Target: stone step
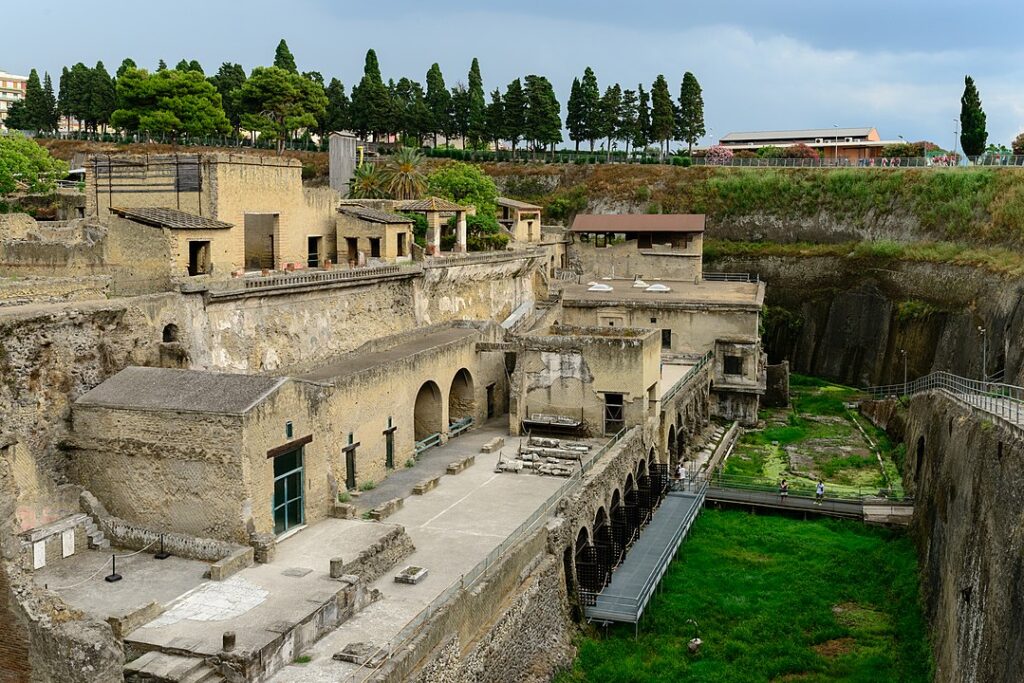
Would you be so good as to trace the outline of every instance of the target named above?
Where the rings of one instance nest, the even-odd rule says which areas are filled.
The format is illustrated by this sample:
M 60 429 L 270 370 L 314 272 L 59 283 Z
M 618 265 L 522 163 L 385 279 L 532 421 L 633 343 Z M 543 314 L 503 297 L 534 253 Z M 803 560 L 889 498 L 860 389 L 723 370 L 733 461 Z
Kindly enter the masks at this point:
M 218 671 L 209 665 L 204 664 L 201 668 L 197 669 L 186 677 L 181 679 L 180 683 L 222 683 L 225 679 Z
M 91 549 L 108 549 L 110 546 L 109 540 L 105 539 L 105 534 L 96 528 L 95 530 L 87 532 L 88 542 L 88 547 Z
M 198 658 L 169 654 L 157 651 L 151 651 L 126 664 L 124 668 L 124 675 L 126 683 L 181 683 L 185 681 L 189 683 L 206 680 L 207 673 L 217 673 L 207 665 L 204 660 Z

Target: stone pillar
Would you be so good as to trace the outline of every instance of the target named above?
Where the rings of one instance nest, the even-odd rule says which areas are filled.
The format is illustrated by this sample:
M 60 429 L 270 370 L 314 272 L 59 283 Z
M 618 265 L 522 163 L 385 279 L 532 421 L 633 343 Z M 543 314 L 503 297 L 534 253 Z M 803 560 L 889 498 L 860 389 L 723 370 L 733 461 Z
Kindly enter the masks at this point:
M 436 212 L 429 212 L 426 214 L 427 220 L 426 249 L 426 254 L 431 255 L 437 255 L 440 251 L 440 243 L 441 231 L 440 214 Z
M 457 213 L 457 221 L 456 242 L 454 250 L 457 252 L 467 252 L 467 228 L 466 213 L 461 211 Z
M 340 557 L 335 557 L 330 559 L 330 577 L 333 579 L 341 578 L 344 574 L 344 560 Z

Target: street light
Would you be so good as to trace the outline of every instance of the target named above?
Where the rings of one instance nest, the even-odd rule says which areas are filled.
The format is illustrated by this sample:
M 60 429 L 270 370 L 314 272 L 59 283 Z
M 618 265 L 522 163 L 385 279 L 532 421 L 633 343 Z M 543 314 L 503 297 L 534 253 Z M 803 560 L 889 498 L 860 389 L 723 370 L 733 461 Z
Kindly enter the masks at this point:
M 954 119 L 955 126 L 954 135 L 953 158 L 952 160 L 955 165 L 959 165 L 957 161 L 957 155 L 959 132 L 959 119 Z
M 982 372 L 982 380 L 987 381 L 987 341 L 986 328 L 982 326 L 978 326 L 978 332 L 980 333 L 982 340 L 983 359 Z
M 908 393 L 907 386 L 908 379 L 907 368 L 907 351 L 901 348 L 899 351 L 902 356 L 903 362 L 903 393 L 906 394 Z

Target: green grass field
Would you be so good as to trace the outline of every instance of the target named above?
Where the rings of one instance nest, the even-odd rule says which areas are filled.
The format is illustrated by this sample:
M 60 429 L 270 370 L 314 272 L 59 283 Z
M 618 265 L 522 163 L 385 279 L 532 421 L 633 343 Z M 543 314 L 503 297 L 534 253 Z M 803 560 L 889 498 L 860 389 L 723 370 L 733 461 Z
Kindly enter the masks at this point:
M 916 560 L 910 541 L 900 534 L 850 521 L 824 520 L 800 521 L 778 516 L 753 516 L 743 511 L 703 511 L 647 611 L 637 640 L 631 626 L 612 627 L 606 635 L 582 638 L 574 668 L 555 677 L 557 683 L 599 682 L 604 683 L 751 683 L 772 682 L 927 683 L 932 677 L 931 656 L 919 600 Z M 688 654 L 687 643 L 696 633 L 690 619 L 697 621 L 704 644 L 698 655 Z
M 791 378 L 792 407 L 784 409 L 763 409 L 760 415 L 765 424 L 764 429 L 746 431 L 741 437 L 734 452 L 725 463 L 723 475 L 751 479 L 773 486 L 786 477 L 794 491 L 812 488 L 819 477 L 825 480 L 827 492 L 853 495 L 873 494 L 890 487 L 900 493 L 902 488 L 892 446 L 884 434 L 846 408 L 846 404 L 858 398 L 857 390 L 816 378 L 793 374 Z

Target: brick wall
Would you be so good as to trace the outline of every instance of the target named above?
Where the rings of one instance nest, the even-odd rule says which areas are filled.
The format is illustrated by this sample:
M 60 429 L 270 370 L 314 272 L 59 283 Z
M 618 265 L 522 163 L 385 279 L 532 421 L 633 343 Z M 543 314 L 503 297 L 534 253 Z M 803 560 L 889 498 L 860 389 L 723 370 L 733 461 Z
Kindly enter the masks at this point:
M 4 569 L 0 567 L 0 683 L 22 683 L 30 680 L 29 644 L 23 627 L 14 614 L 9 583 Z

